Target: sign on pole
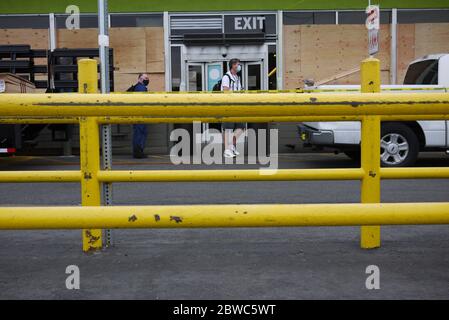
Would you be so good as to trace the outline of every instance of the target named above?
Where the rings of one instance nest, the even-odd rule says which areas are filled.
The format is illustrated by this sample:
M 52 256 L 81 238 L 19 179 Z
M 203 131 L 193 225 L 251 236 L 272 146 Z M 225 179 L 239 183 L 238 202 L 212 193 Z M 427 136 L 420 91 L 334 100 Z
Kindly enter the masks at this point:
M 366 22 L 366 26 L 368 30 L 368 49 L 369 55 L 375 55 L 379 50 L 379 40 L 380 18 L 380 10 L 378 5 L 369 5 L 366 9 L 367 17 Z

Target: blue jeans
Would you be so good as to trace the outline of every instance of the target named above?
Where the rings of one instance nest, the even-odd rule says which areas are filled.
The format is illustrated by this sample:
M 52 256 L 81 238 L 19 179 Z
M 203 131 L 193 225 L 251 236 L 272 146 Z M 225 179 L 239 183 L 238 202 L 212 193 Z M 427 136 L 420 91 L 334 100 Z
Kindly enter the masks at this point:
M 135 124 L 137 125 L 133 125 L 133 149 L 134 151 L 138 150 L 142 151 L 144 150 L 148 132 L 146 124 Z

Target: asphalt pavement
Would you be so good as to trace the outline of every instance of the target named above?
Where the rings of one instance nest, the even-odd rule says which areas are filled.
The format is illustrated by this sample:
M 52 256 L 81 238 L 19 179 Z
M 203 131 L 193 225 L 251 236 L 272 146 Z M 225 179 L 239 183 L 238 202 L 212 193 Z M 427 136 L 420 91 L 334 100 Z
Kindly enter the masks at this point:
M 0 231 L 0 299 L 119 299 L 349 299 L 426 299 L 449 298 L 449 226 L 384 226 L 382 230 L 382 247 L 374 250 L 359 249 L 359 227 L 265 228 L 146 230 L 113 230 L 114 247 L 88 254 L 81 253 L 81 235 L 79 230 L 47 231 Z M 360 201 L 360 181 L 309 181 L 303 182 L 132 183 L 114 183 L 114 204 L 188 204 L 289 203 L 348 203 Z M 79 184 L 21 183 L 0 184 L 0 206 L 37 205 L 80 205 Z M 382 182 L 382 202 L 416 202 L 449 201 L 449 179 L 432 180 L 398 180 Z M 77 157 L 18 157 L 10 159 L 0 158 L 0 170 L 70 170 L 79 168 Z M 113 167 L 119 169 L 239 169 L 257 167 L 253 165 L 189 165 L 173 166 L 166 155 L 153 155 L 149 159 L 137 160 L 124 156 L 115 157 Z M 321 168 L 354 167 L 354 163 L 343 155 L 321 154 L 280 154 L 280 168 Z M 416 166 L 449 166 L 449 157 L 442 153 L 430 153 L 422 156 Z M 77 265 L 80 271 L 80 290 L 67 290 L 65 281 L 68 276 L 65 272 L 68 265 Z M 380 271 L 380 290 L 368 290 L 364 284 L 367 278 L 366 267 L 376 265 Z

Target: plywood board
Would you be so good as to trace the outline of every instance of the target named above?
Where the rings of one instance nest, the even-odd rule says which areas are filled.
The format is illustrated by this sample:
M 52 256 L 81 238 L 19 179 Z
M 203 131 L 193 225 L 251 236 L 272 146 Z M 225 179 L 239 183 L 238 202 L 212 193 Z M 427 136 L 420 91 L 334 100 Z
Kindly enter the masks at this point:
M 415 24 L 415 59 L 429 54 L 445 53 L 449 53 L 449 23 L 425 23 L 421 24 Z
M 303 77 L 318 80 L 353 69 L 359 66 L 360 62 L 366 55 L 366 30 L 363 26 L 331 25 L 314 25 L 309 27 L 303 26 L 301 32 L 301 58 Z M 337 83 L 345 83 L 345 80 L 338 80 Z
M 298 26 L 284 26 L 284 52 L 285 88 L 290 89 L 301 86 L 304 79 L 312 79 L 317 80 L 325 79 L 358 67 L 361 61 L 368 56 L 368 44 L 367 31 L 365 25 L 302 25 Z M 375 56 L 381 60 L 382 78 L 382 83 L 388 83 L 389 79 L 390 53 L 390 31 L 388 25 L 382 25 L 380 32 L 380 52 Z M 353 74 L 335 81 L 331 84 L 356 84 L 360 82 L 359 74 Z
M 114 72 L 114 86 L 115 92 L 123 92 L 127 90 L 130 86 L 135 84 L 137 81 L 138 73 L 126 73 Z
M 406 71 L 409 63 L 415 59 L 415 24 L 398 24 L 397 29 L 397 80 L 398 84 L 403 83 Z
M 122 73 L 137 73 L 146 72 L 146 47 L 145 28 L 112 28 L 110 31 L 110 45 L 114 50 L 114 62 L 115 70 Z
M 151 73 L 149 74 L 150 86 L 150 91 L 153 92 L 160 92 L 165 91 L 165 73 Z
M 0 29 L 0 44 L 2 45 L 15 44 L 30 45 L 31 49 L 48 49 L 48 29 Z
M 58 29 L 57 34 L 57 48 L 98 48 L 98 29 L 94 28 L 87 28 L 85 29 L 72 30 L 66 29 Z
M 110 47 L 114 49 L 114 65 L 117 71 L 122 72 L 146 72 L 146 56 L 145 33 L 144 28 L 110 28 Z M 58 29 L 57 40 L 59 48 L 98 48 L 98 29 L 94 28 L 87 28 L 78 30 Z
M 301 35 L 300 30 L 300 26 L 290 25 L 284 25 L 283 30 L 284 37 L 283 42 L 284 42 L 283 47 L 284 55 L 283 53 L 284 66 L 284 89 L 294 89 L 300 87 L 301 75 L 300 43 L 300 39 Z
M 162 73 L 165 71 L 165 67 L 164 38 L 164 32 L 162 27 L 145 27 L 146 47 L 146 73 Z

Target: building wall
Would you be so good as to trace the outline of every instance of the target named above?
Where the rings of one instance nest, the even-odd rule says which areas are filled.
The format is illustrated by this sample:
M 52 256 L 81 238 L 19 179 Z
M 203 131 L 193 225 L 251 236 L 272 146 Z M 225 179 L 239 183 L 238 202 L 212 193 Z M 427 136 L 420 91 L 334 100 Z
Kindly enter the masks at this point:
M 358 68 L 362 60 L 367 57 L 368 47 L 367 31 L 364 25 L 284 25 L 284 89 L 291 89 L 303 87 L 303 79 L 312 79 L 319 81 L 333 78 L 333 76 L 343 75 Z M 398 52 L 397 56 L 398 62 L 397 78 L 398 84 L 402 83 L 408 64 L 415 59 L 430 53 L 436 53 L 449 52 L 449 23 L 419 23 L 415 24 L 398 24 L 397 48 Z M 390 84 L 390 25 L 383 24 L 380 31 L 380 52 L 375 56 L 381 60 L 381 75 L 382 83 Z M 360 82 L 359 71 L 329 83 L 327 84 L 356 84 Z
M 124 28 L 110 28 L 110 47 L 114 49 L 114 81 L 115 91 L 125 91 L 131 85 L 136 82 L 139 73 L 148 73 L 150 77 L 150 91 L 163 91 L 165 83 L 164 39 L 163 38 L 164 33 L 162 27 L 128 27 Z M 76 30 L 58 29 L 57 36 L 57 44 L 58 48 L 94 48 L 98 46 L 98 30 L 90 28 Z
M 312 13 L 306 12 L 302 24 L 294 20 L 302 18 L 288 12 L 289 22 L 284 19 L 283 38 L 284 89 L 302 88 L 304 79 L 313 79 L 317 81 L 328 80 L 336 76 L 349 74 L 328 84 L 358 84 L 360 80 L 357 69 L 360 63 L 367 55 L 367 31 L 363 24 L 364 12 L 341 14 L 341 24 L 336 25 L 334 21 L 335 12 L 324 12 Z M 164 44 L 164 31 L 159 17 L 153 17 L 152 23 L 145 20 L 146 26 L 140 26 L 140 18 L 133 20 L 134 26 L 129 26 L 128 20 L 112 19 L 113 26 L 110 30 L 110 45 L 114 48 L 115 80 L 115 91 L 125 91 L 131 84 L 135 83 L 138 73 L 144 72 L 150 73 L 150 91 L 164 91 L 165 77 Z M 397 82 L 402 83 L 409 61 L 429 53 L 449 52 L 449 22 L 438 22 L 442 17 L 428 16 L 432 23 L 416 21 L 415 15 L 405 12 L 400 15 L 401 20 L 397 27 L 398 34 L 397 43 L 398 59 Z M 83 29 L 71 31 L 64 28 L 64 17 L 61 17 L 57 35 L 57 47 L 62 48 L 97 48 L 97 29 L 90 27 L 96 23 L 95 16 L 82 21 Z M 0 44 L 30 44 L 33 49 L 48 49 L 48 29 L 31 27 L 23 28 L 16 26 L 11 29 L 0 29 Z M 378 57 L 381 61 L 382 82 L 388 85 L 390 77 L 390 15 L 385 13 L 380 31 L 381 39 Z M 297 134 L 296 124 L 275 124 L 271 126 L 279 129 L 280 151 L 298 150 L 301 146 Z M 168 145 L 168 125 L 149 125 L 148 152 L 166 152 Z M 114 152 L 129 153 L 132 134 L 130 125 L 113 126 L 113 136 Z M 52 142 L 48 129 L 41 137 L 38 148 L 63 147 L 61 142 Z M 73 147 L 78 147 L 78 135 L 75 127 Z M 127 27 L 119 27 L 120 20 L 128 23 Z M 346 17 L 355 17 L 350 22 Z M 44 24 L 39 20 L 36 25 Z M 407 22 L 412 19 L 413 23 Z
M 150 80 L 150 91 L 164 91 L 165 87 L 164 34 L 162 27 L 128 27 L 124 28 L 110 28 L 110 45 L 114 50 L 114 84 L 116 92 L 124 91 L 136 82 L 139 73 L 148 73 Z M 0 29 L 0 44 L 28 44 L 34 49 L 48 49 L 48 29 Z M 57 29 L 57 48 L 94 48 L 98 46 L 98 30 L 94 28 L 84 28 L 79 30 Z M 164 124 L 150 124 L 147 147 L 149 153 L 157 153 L 166 152 L 168 147 L 168 126 Z M 113 125 L 113 142 L 114 152 L 127 153 L 131 152 L 132 129 L 130 125 Z M 47 129 L 40 134 L 38 148 L 42 149 L 53 148 L 62 148 L 63 142 L 55 142 L 51 140 L 51 131 Z M 72 147 L 77 148 L 79 144 L 78 133 L 78 127 L 74 126 Z M 36 63 L 44 63 L 37 60 Z
M 358 70 L 361 60 L 367 57 L 368 47 L 367 30 L 365 25 L 325 25 L 315 24 L 313 25 L 283 25 L 284 41 L 283 45 L 284 53 L 284 89 L 292 89 L 303 87 L 303 79 L 312 79 L 316 81 L 328 80 L 336 76 L 356 71 L 337 80 L 328 82 L 327 84 L 360 84 L 360 78 Z M 397 84 L 402 83 L 409 63 L 415 59 L 431 53 L 449 53 L 449 23 L 418 23 L 414 24 L 397 24 Z M 390 24 L 381 24 L 379 52 L 376 56 L 381 62 L 381 80 L 383 84 L 390 84 Z M 280 150 L 284 152 L 291 150 L 299 150 L 302 146 L 298 138 L 296 124 L 291 124 L 276 124 L 282 143 Z
M 312 79 L 318 82 L 354 71 L 359 67 L 361 61 L 367 57 L 367 28 L 363 25 L 284 25 L 284 89 L 291 89 L 303 87 L 303 79 Z M 388 25 L 382 25 L 380 32 L 381 39 L 380 44 L 380 51 L 376 56 L 381 60 L 382 82 L 387 84 L 389 80 L 390 54 L 390 33 Z M 355 72 L 336 81 L 329 82 L 329 84 L 359 84 L 359 73 Z

